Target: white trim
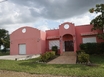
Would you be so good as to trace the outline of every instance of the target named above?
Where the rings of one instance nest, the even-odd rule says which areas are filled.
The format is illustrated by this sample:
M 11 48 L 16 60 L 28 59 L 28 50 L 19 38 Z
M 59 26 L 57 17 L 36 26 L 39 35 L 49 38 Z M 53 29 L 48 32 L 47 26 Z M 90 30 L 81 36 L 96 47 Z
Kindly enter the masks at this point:
M 50 40 L 49 43 L 49 48 L 51 51 L 52 47 L 53 46 L 57 46 L 59 50 L 60 46 L 60 44 L 59 40 Z
M 65 53 L 65 41 L 63 41 L 63 50 Z
M 82 39 L 83 43 L 96 43 L 97 41 L 96 42 L 96 37 L 83 37 Z

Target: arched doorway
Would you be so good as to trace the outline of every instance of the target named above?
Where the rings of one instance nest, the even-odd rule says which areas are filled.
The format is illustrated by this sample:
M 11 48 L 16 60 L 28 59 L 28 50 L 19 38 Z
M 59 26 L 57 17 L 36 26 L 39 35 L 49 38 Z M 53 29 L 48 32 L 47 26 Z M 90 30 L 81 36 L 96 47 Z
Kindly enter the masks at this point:
M 73 36 L 69 34 L 65 34 L 63 37 L 63 47 L 65 52 L 75 51 L 74 50 L 73 37 Z

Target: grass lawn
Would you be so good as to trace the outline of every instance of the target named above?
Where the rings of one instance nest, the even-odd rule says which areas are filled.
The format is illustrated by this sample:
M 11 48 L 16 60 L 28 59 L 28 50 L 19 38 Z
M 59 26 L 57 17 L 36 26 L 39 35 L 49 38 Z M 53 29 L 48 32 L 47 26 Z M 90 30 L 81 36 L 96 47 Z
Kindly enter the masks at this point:
M 26 72 L 34 74 L 46 74 L 61 75 L 70 76 L 85 77 L 104 77 L 104 56 L 91 56 L 91 61 L 94 63 L 98 64 L 100 66 L 89 66 L 78 64 L 73 65 L 71 64 L 46 64 L 38 63 L 34 62 L 38 59 L 34 59 L 22 61 L 18 61 L 4 60 L 0 60 L 0 69 L 3 70 L 9 70 L 22 72 Z

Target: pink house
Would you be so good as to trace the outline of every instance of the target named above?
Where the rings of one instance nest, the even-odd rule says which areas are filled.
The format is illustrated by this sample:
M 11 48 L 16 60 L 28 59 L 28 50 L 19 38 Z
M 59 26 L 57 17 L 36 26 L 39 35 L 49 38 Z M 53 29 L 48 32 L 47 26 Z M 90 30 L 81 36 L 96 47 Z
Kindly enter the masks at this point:
M 48 30 L 45 32 L 42 31 L 35 28 L 29 27 L 22 27 L 14 31 L 10 36 L 10 54 L 13 55 L 20 55 L 24 54 L 28 55 L 35 54 L 41 54 L 47 51 L 51 50 L 52 46 L 57 46 L 59 50 L 59 52 L 60 54 L 64 52 L 76 52 L 76 50 L 79 50 L 79 46 L 81 43 L 94 42 L 101 42 L 104 40 L 99 39 L 96 37 L 97 31 L 93 31 L 93 32 L 91 31 L 92 25 L 84 25 L 76 26 L 72 23 L 66 22 L 64 23 L 60 25 L 59 24 L 59 29 L 49 30 Z

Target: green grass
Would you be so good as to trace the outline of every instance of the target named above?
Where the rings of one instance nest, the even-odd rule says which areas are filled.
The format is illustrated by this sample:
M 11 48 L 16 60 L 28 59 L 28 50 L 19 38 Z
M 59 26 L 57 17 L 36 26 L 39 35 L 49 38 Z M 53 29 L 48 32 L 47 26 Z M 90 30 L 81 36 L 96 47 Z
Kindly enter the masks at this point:
M 100 64 L 104 64 L 104 55 L 92 55 L 91 57 L 90 55 L 91 62 L 94 63 Z
M 46 74 L 59 75 L 70 76 L 85 77 L 104 77 L 104 56 L 91 56 L 91 61 L 94 63 L 98 64 L 100 66 L 88 66 L 80 64 L 74 64 L 76 65 L 68 64 L 46 64 L 38 63 L 34 62 L 38 59 L 34 59 L 22 61 L 18 61 L 4 60 L 0 60 L 0 69 L 3 70 L 8 70 L 22 72 L 27 72 L 33 74 Z

